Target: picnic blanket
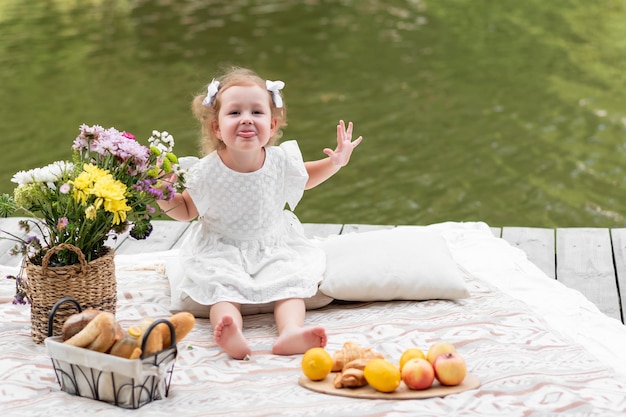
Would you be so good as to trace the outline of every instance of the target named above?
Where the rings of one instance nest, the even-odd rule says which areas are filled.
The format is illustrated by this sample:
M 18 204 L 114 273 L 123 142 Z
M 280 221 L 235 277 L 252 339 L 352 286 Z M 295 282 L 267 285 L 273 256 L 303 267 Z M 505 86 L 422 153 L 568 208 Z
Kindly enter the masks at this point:
M 0 404 L 3 416 L 42 416 L 73 415 L 116 416 L 124 415 L 177 416 L 380 416 L 384 415 L 431 416 L 544 416 L 548 415 L 595 416 L 626 414 L 626 330 L 621 323 L 604 315 L 582 295 L 549 278 L 527 260 L 523 252 L 494 237 L 484 223 L 445 223 L 431 226 L 444 236 L 454 258 L 463 272 L 471 297 L 458 300 L 445 300 L 332 303 L 322 308 L 307 312 L 306 323 L 325 326 L 329 336 L 328 351 L 332 353 L 349 340 L 375 349 L 394 363 L 408 347 L 426 348 L 432 343 L 442 340 L 453 342 L 467 363 L 468 371 L 480 379 L 480 388 L 444 397 L 415 400 L 358 399 L 313 392 L 299 385 L 301 355 L 279 356 L 271 355 L 271 347 L 277 335 L 272 313 L 245 316 L 244 331 L 254 353 L 249 361 L 233 361 L 215 344 L 209 319 L 198 319 L 195 328 L 180 344 L 168 397 L 148 404 L 136 410 L 125 410 L 106 403 L 70 395 L 60 390 L 45 346 L 33 343 L 30 337 L 29 306 L 11 305 L 14 285 L 12 280 L 0 280 Z M 118 287 L 118 319 L 125 328 L 145 317 L 169 317 L 170 293 L 163 261 L 174 254 L 169 251 L 153 254 L 116 256 Z M 0 266 L 2 274 L 15 273 L 15 268 Z

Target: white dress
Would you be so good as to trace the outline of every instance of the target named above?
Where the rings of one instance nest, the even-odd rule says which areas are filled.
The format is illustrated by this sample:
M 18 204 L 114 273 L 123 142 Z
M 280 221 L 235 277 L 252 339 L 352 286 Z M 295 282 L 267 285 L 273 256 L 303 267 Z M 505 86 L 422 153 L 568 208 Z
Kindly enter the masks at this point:
M 267 146 L 264 165 L 259 170 L 249 173 L 236 172 L 224 165 L 217 153 L 213 152 L 201 159 L 189 169 L 186 175 L 186 188 L 198 210 L 199 219 L 190 226 L 192 230 L 183 243 L 179 253 L 184 276 L 180 284 L 181 298 L 189 297 L 202 305 L 211 305 L 222 300 L 244 304 L 260 304 L 288 298 L 305 298 L 315 296 L 325 268 L 325 256 L 323 251 L 304 236 L 300 223 L 294 214 L 285 210 L 286 204 L 293 210 L 301 198 L 308 177 L 299 147 L 295 141 L 287 141 L 278 146 Z

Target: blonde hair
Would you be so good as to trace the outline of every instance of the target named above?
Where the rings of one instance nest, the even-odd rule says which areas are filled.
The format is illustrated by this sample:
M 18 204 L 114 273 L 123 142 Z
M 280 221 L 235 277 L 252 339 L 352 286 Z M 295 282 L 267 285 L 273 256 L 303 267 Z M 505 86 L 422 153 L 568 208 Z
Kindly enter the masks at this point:
M 224 143 L 217 138 L 214 133 L 212 127 L 217 120 L 221 105 L 221 94 L 228 88 L 234 86 L 250 86 L 257 85 L 266 90 L 265 81 L 253 71 L 245 68 L 237 67 L 231 67 L 225 71 L 221 77 L 215 79 L 219 81 L 219 88 L 217 93 L 211 104 L 208 106 L 202 103 L 207 96 L 208 83 L 204 88 L 202 92 L 197 94 L 193 99 L 191 107 L 194 115 L 201 125 L 201 148 L 205 155 L 215 150 L 219 150 L 225 147 Z M 277 108 L 274 103 L 270 92 L 268 90 L 268 98 L 273 118 L 277 120 L 277 124 L 275 134 L 269 140 L 268 145 L 274 145 L 282 136 L 282 128 L 287 125 L 286 110 L 284 102 L 282 108 Z

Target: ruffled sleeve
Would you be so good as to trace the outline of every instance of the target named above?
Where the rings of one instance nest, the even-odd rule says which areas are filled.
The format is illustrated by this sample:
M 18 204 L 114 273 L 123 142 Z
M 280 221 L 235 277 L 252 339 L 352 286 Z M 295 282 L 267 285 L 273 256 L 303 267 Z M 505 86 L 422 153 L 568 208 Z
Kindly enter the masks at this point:
M 294 210 L 304 193 L 304 189 L 308 178 L 308 174 L 306 170 L 301 152 L 297 143 L 295 140 L 282 142 L 279 146 L 284 152 L 286 156 L 285 161 L 285 176 L 284 191 L 286 200 L 291 210 Z
M 198 157 L 192 156 L 187 156 L 183 157 L 179 157 L 178 160 L 178 164 L 180 168 L 183 172 L 187 172 L 190 168 L 198 163 L 200 159 Z

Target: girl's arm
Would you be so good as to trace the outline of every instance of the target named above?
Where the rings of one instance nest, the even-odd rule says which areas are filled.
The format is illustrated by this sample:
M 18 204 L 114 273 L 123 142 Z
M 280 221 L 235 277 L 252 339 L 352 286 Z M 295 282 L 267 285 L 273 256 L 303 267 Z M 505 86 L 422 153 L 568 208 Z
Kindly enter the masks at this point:
M 170 217 L 176 220 L 184 221 L 188 221 L 192 220 L 198 216 L 198 212 L 196 207 L 191 198 L 185 189 L 182 193 L 178 193 L 170 200 L 158 200 L 157 203 L 162 210 Z
M 351 140 L 352 137 L 353 125 L 350 121 L 346 130 L 344 120 L 340 120 L 339 125 L 337 125 L 337 146 L 334 152 L 331 148 L 326 148 L 322 151 L 329 156 L 327 158 L 315 161 L 305 162 L 305 167 L 308 173 L 309 177 L 304 189 L 310 189 L 322 183 L 340 170 L 340 168 L 348 164 L 351 155 L 354 148 L 362 141 L 361 135 L 354 141 Z

